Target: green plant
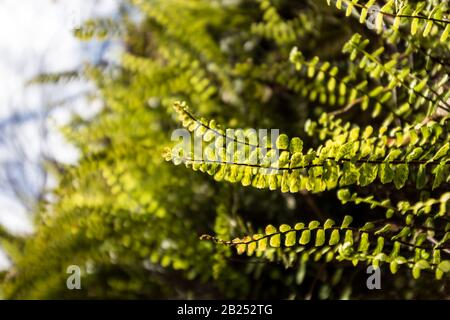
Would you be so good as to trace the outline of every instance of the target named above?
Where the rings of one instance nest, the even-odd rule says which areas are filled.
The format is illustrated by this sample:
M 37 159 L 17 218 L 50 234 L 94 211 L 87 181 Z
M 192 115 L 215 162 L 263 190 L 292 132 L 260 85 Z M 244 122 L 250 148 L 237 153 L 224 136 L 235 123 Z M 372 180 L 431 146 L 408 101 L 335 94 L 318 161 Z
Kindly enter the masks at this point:
M 96 84 L 97 91 L 92 95 L 105 105 L 94 119 L 75 118 L 63 131 L 69 141 L 79 148 L 82 155 L 78 165 L 48 164 L 59 180 L 50 200 L 42 200 L 35 216 L 36 232 L 29 237 L 15 237 L 0 229 L 1 244 L 13 260 L 13 268 L 2 275 L 1 290 L 5 298 L 105 297 L 110 298 L 343 298 L 413 298 L 448 297 L 449 239 L 450 122 L 448 118 L 450 95 L 448 74 L 450 53 L 448 1 L 378 1 L 382 13 L 369 11 L 375 1 L 201 0 L 133 0 L 123 6 L 119 20 L 102 19 L 90 21 L 75 34 L 83 40 L 119 38 L 126 48 L 120 60 L 109 65 L 86 65 L 82 70 L 56 75 L 42 75 L 36 82 L 66 81 L 82 75 Z M 365 285 L 368 265 L 380 266 L 383 273 L 383 290 L 368 291 Z M 68 265 L 82 267 L 82 291 L 68 291 L 65 285 Z M 190 132 L 189 137 L 198 142 L 187 149 L 169 139 L 180 123 Z M 280 129 L 277 141 L 259 140 L 254 129 Z M 141 19 L 136 20 L 130 8 L 139 11 Z M 371 20 L 376 28 L 365 26 Z

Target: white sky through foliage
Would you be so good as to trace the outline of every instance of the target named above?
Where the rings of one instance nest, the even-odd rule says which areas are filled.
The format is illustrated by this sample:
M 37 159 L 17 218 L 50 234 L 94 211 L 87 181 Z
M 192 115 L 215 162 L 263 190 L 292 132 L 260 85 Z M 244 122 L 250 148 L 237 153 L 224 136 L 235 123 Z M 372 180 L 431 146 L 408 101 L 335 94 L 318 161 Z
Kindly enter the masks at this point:
M 88 108 L 82 94 L 91 88 L 88 84 L 79 82 L 64 86 L 25 86 L 26 81 L 39 73 L 69 71 L 77 68 L 87 61 L 94 62 L 102 58 L 107 48 L 104 43 L 92 42 L 82 43 L 73 37 L 72 29 L 84 19 L 94 16 L 110 16 L 117 11 L 118 0 L 0 0 L 0 224 L 17 233 L 32 233 L 32 216 L 25 200 L 35 198 L 42 190 L 42 186 L 51 186 L 50 181 L 42 171 L 42 159 L 43 155 L 65 162 L 76 162 L 78 151 L 67 144 L 58 132 L 57 127 L 67 122 L 73 113 L 90 114 L 96 106 L 91 103 Z M 8 267 L 8 261 L 4 253 L 0 249 L 0 269 Z M 49 110 L 49 105 L 67 98 L 67 103 Z

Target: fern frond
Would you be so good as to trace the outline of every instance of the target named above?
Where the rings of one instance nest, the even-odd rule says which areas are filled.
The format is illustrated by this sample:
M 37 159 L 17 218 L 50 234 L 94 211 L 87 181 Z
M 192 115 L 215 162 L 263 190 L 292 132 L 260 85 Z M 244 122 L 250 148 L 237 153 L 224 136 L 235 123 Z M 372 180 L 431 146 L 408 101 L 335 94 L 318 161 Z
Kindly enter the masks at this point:
M 351 227 L 352 217 L 346 215 L 340 226 L 336 226 L 333 220 L 329 219 L 322 225 L 317 221 L 312 221 L 307 224 L 298 222 L 294 227 L 284 224 L 277 228 L 271 225 L 267 225 L 264 232 L 228 241 L 205 235 L 201 239 L 215 242 L 219 244 L 227 245 L 235 248 L 238 254 L 255 255 L 262 258 L 267 254 L 271 255 L 274 249 L 279 248 L 293 250 L 297 253 L 305 252 L 309 254 L 319 252 L 315 259 L 320 258 L 323 254 L 328 262 L 334 259 L 341 261 L 347 260 L 356 265 L 360 262 L 366 262 L 376 267 L 389 263 L 391 273 L 396 273 L 399 265 L 404 265 L 411 270 L 414 278 L 418 278 L 422 270 L 434 271 L 437 279 L 441 279 L 449 270 L 450 260 L 441 260 L 441 249 L 449 248 L 448 244 L 443 243 L 436 246 L 424 244 L 426 233 L 417 233 L 412 237 L 412 230 L 408 227 L 397 229 L 388 223 L 378 228 L 374 223 L 369 222 L 359 228 Z
M 354 0 L 327 0 L 328 5 L 333 5 L 340 10 L 345 10 L 346 16 L 352 15 L 353 10 L 358 10 L 359 22 L 363 24 L 370 18 L 371 22 L 378 33 L 383 31 L 385 21 L 389 22 L 389 28 L 395 31 L 404 25 L 409 25 L 411 35 L 415 35 L 419 33 L 424 37 L 438 34 L 440 37 L 440 41 L 444 43 L 447 39 L 450 32 L 450 20 L 448 17 L 448 5 L 445 0 L 438 5 L 432 7 L 424 1 L 418 2 L 415 6 L 407 1 L 402 1 L 388 0 L 381 8 L 373 6 L 377 4 L 375 0 L 364 1 Z M 443 32 L 438 31 L 443 29 Z
M 102 40 L 109 38 L 120 37 L 124 32 L 122 29 L 123 25 L 119 23 L 113 19 L 106 18 L 102 19 L 87 20 L 79 28 L 74 30 L 74 35 L 79 39 L 85 41 L 89 41 L 93 39 Z
M 313 79 L 313 86 L 310 81 L 304 81 L 310 84 L 302 83 L 298 89 L 304 96 L 308 95 L 309 99 L 313 102 L 318 100 L 322 103 L 328 102 L 329 105 L 337 105 L 345 107 L 330 113 L 336 115 L 346 112 L 356 105 L 361 105 L 361 109 L 365 112 L 372 104 L 372 118 L 378 117 L 384 105 L 387 106 L 396 117 L 402 118 L 398 111 L 392 108 L 389 103 L 392 98 L 392 93 L 389 87 L 378 86 L 370 88 L 367 80 L 355 81 L 355 75 L 348 75 L 342 78 L 338 76 L 339 70 L 338 66 L 333 66 L 328 62 L 324 62 L 320 63 L 319 57 L 315 57 L 310 61 L 305 60 L 303 55 L 296 46 L 291 50 L 290 61 L 294 64 L 297 71 L 304 69 L 308 78 Z
M 273 40 L 280 45 L 287 45 L 292 44 L 299 40 L 299 38 L 314 31 L 314 22 L 310 20 L 312 18 L 303 12 L 294 18 L 287 21 L 280 16 L 277 9 L 270 0 L 260 0 L 260 8 L 262 12 L 263 18 L 262 22 L 252 24 L 251 28 L 251 32 L 262 37 Z
M 238 130 L 234 136 L 228 135 L 224 129 L 218 129 L 214 121 L 198 120 L 189 112 L 185 104 L 176 102 L 174 106 L 184 127 L 201 139 L 201 145 L 186 149 L 184 144 L 176 146 L 165 153 L 166 160 L 179 164 L 183 163 L 194 170 L 199 170 L 213 176 L 218 181 L 224 180 L 235 183 L 239 182 L 244 186 L 252 185 L 257 188 L 281 189 L 282 192 L 297 192 L 304 190 L 319 192 L 332 189 L 337 186 L 356 185 L 366 186 L 374 182 L 378 178 L 382 184 L 393 183 L 397 189 L 402 188 L 411 178 L 417 182 L 417 178 L 410 174 L 410 168 L 420 166 L 422 170 L 432 170 L 435 176 L 432 187 L 437 188 L 449 179 L 450 145 L 448 136 L 425 149 L 418 145 L 428 140 L 420 139 L 414 130 L 407 133 L 415 133 L 415 138 L 407 137 L 398 131 L 394 131 L 397 143 L 389 148 L 386 155 L 385 141 L 380 148 L 376 142 L 388 140 L 385 127 L 380 130 L 378 137 L 372 136 L 373 128 L 369 128 L 360 134 L 359 130 L 352 130 L 350 134 L 327 141 L 320 147 L 303 152 L 303 141 L 296 137 L 290 140 L 285 134 L 279 135 L 274 146 L 269 139 L 263 144 L 250 142 L 258 140 L 254 131 Z M 431 132 L 426 127 L 422 127 L 424 136 L 431 137 Z M 442 128 L 437 130 L 438 137 L 443 133 Z M 433 122 L 434 128 L 441 128 L 439 124 Z
M 83 76 L 83 72 L 82 71 L 74 70 L 75 71 L 70 71 L 55 73 L 46 73 L 40 74 L 37 76 L 28 81 L 28 84 L 32 85 L 41 84 L 64 84 L 69 83 L 76 80 L 80 80 Z

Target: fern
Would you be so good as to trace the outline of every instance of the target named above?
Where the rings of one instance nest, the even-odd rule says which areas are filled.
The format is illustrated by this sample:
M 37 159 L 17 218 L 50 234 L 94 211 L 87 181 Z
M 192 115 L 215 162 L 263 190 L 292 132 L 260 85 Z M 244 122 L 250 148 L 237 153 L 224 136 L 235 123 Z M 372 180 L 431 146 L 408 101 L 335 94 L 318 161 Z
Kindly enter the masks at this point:
M 73 165 L 48 163 L 58 182 L 36 208 L 34 234 L 17 238 L 0 228 L 1 244 L 14 266 L 0 277 L 1 298 L 232 298 L 236 299 L 387 298 L 446 298 L 449 278 L 450 227 L 449 206 L 450 159 L 448 1 L 375 1 L 201 0 L 128 0 L 115 18 L 90 19 L 74 33 L 81 40 L 115 40 L 123 44 L 124 53 L 111 64 L 88 65 L 74 72 L 39 76 L 36 83 L 65 83 L 82 77 L 94 84 L 96 89 L 88 95 L 104 105 L 93 119 L 75 118 L 62 130 L 66 138 L 80 150 L 80 161 Z M 366 266 L 376 266 L 393 271 L 383 273 L 383 290 L 366 291 Z M 83 271 L 83 291 L 66 291 L 66 266 L 76 264 Z M 260 135 L 259 128 L 272 135 Z M 371 6 L 380 5 L 379 13 Z
M 348 134 L 326 142 L 317 148 L 303 152 L 303 141 L 296 137 L 290 140 L 284 133 L 278 137 L 275 146 L 269 140 L 266 147 L 254 142 L 246 142 L 257 140 L 252 131 L 247 137 L 245 132 L 239 131 L 233 136 L 228 136 L 225 129 L 217 129 L 214 121 L 210 122 L 198 120 L 191 114 L 183 103 L 175 103 L 174 107 L 178 113 L 184 127 L 202 139 L 205 145 L 205 152 L 197 152 L 194 147 L 188 150 L 178 145 L 166 153 L 166 160 L 172 160 L 176 164 L 184 163 L 188 167 L 208 173 L 218 181 L 240 182 L 244 186 L 251 185 L 260 189 L 268 188 L 272 190 L 281 189 L 282 192 L 298 192 L 302 190 L 320 192 L 340 186 L 357 185 L 366 186 L 378 180 L 383 184 L 392 183 L 400 190 L 410 179 L 418 185 L 420 176 L 416 177 L 409 174 L 413 167 L 420 167 L 423 175 L 430 169 L 434 174 L 432 189 L 436 188 L 449 179 L 450 143 L 447 136 L 438 139 L 444 131 L 441 124 L 433 123 L 433 129 L 438 133 L 434 144 L 426 149 L 420 146 L 430 139 L 430 132 L 427 128 L 420 132 L 426 139 L 421 139 L 416 132 L 414 141 L 400 131 L 391 137 L 387 134 L 385 128 L 380 129 L 377 135 L 372 136 L 374 128 L 368 127 L 362 133 L 356 128 Z M 393 137 L 398 141 L 387 149 L 385 141 Z M 240 152 L 234 152 L 235 144 L 244 146 Z M 269 152 L 263 154 L 261 148 L 268 148 Z M 274 150 L 280 152 L 280 156 L 275 156 Z M 405 128 L 407 133 L 415 132 Z M 216 136 L 220 138 L 210 143 Z M 233 143 L 226 143 L 229 139 Z M 444 119 L 443 126 L 447 125 Z M 237 135 L 243 135 L 243 139 Z
M 314 23 L 306 14 L 302 13 L 293 19 L 287 21 L 282 18 L 278 12 L 277 8 L 272 4 L 270 0 L 259 0 L 263 18 L 263 22 L 253 24 L 251 28 L 252 33 L 265 37 L 265 38 L 274 40 L 277 44 L 284 45 L 292 45 L 302 37 L 314 31 Z
M 419 135 L 417 129 L 403 128 L 406 136 L 397 128 L 390 137 L 384 129 L 380 129 L 377 136 L 373 137 L 373 128 L 368 127 L 360 134 L 359 128 L 335 140 L 328 140 L 318 148 L 304 153 L 303 141 L 299 138 L 288 139 L 284 133 L 278 137 L 274 146 L 267 140 L 267 145 L 263 146 L 252 136 L 253 132 L 239 131 L 233 136 L 216 125 L 214 121 L 199 120 L 194 117 L 184 103 L 175 103 L 175 108 L 183 125 L 207 146 L 205 153 L 197 152 L 199 148 L 184 149 L 177 146 L 166 152 L 166 160 L 172 160 L 176 164 L 183 163 L 194 170 L 199 170 L 213 176 L 216 181 L 224 180 L 243 185 L 295 193 L 303 190 L 321 192 L 341 186 L 357 185 L 365 187 L 379 179 L 382 184 L 393 183 L 397 189 L 401 189 L 411 180 L 420 188 L 432 183 L 432 189 L 438 188 L 444 181 L 449 181 L 449 156 L 450 144 L 447 136 L 439 138 L 448 122 L 445 118 L 441 124 L 432 123 L 433 131 L 438 133 L 433 139 L 428 128 L 422 126 Z M 315 233 L 315 242 L 308 254 L 325 245 L 316 256 L 326 254 L 328 262 L 337 255 L 337 260 L 351 260 L 355 265 L 360 261 L 367 261 L 375 266 L 383 262 L 389 263 L 391 271 L 395 274 L 399 264 L 404 264 L 411 269 L 414 278 L 419 278 L 421 270 L 433 270 L 438 280 L 448 271 L 449 260 L 440 261 L 440 250 L 450 253 L 448 243 L 450 233 L 441 234 L 442 240 L 433 240 L 436 245 L 422 245 L 428 236 L 421 228 L 413 229 L 412 219 L 408 216 L 406 225 L 392 235 L 384 236 L 392 230 L 392 225 L 388 223 L 378 229 L 370 221 L 361 229 L 348 228 L 350 217 L 346 218 L 340 228 L 332 227 L 334 222 L 328 219 L 322 228 L 316 220 L 306 227 L 301 223 L 292 228 L 283 224 L 278 230 L 271 226 L 266 227 L 265 234 L 258 234 L 231 241 L 226 241 L 209 236 L 201 238 L 237 247 L 238 253 L 247 252 L 250 256 L 256 251 L 259 256 L 263 255 L 267 247 L 293 247 L 299 244 L 307 247 L 311 240 L 311 233 Z M 398 207 L 392 207 L 389 202 L 376 202 L 370 197 L 364 199 L 352 196 L 345 189 L 339 191 L 338 196 L 344 203 L 348 201 L 364 202 L 387 209 L 387 219 L 396 211 L 403 215 L 409 211 L 416 213 L 429 212 L 434 204 L 441 203 L 441 208 L 435 218 L 445 216 L 448 194 L 443 194 L 440 200 L 428 200 L 426 204 L 419 202 L 413 206 L 406 202 L 399 203 Z M 249 155 L 244 161 L 236 159 L 242 154 L 234 151 L 235 144 L 242 145 Z M 428 166 L 435 176 L 433 181 L 423 180 Z M 383 244 L 389 242 L 394 246 L 389 255 L 383 251 Z M 375 237 L 377 245 L 373 252 L 369 252 L 369 247 Z M 386 147 L 386 141 L 395 137 L 396 143 Z M 419 175 L 410 174 L 415 166 L 419 166 Z M 280 151 L 279 157 L 273 157 L 272 150 Z M 427 141 L 434 141 L 433 146 L 424 147 Z M 269 150 L 264 156 L 260 151 L 264 148 Z M 355 241 L 353 232 L 359 233 Z M 403 254 L 402 246 L 409 250 Z M 378 142 L 383 140 L 381 149 Z M 346 239 L 341 244 L 339 239 Z
M 312 221 L 307 224 L 298 222 L 294 227 L 284 224 L 277 228 L 271 225 L 267 225 L 264 232 L 228 241 L 221 240 L 207 235 L 202 236 L 201 240 L 208 240 L 234 247 L 240 255 L 244 253 L 250 256 L 254 254 L 258 256 L 273 255 L 273 248 L 280 248 L 294 250 L 298 253 L 309 255 L 313 254 L 316 261 L 323 257 L 328 263 L 334 259 L 341 261 L 351 261 L 355 266 L 360 262 L 366 262 L 378 267 L 383 264 L 388 264 L 392 273 L 397 273 L 399 265 L 403 265 L 410 269 L 414 278 L 419 278 L 422 270 L 435 272 L 436 279 L 442 279 L 445 273 L 450 272 L 450 260 L 441 260 L 441 250 L 448 250 L 449 246 L 442 243 L 432 246 L 422 244 L 426 238 L 426 233 L 415 233 L 413 238 L 410 227 L 399 228 L 389 224 L 379 227 L 369 222 L 360 228 L 350 227 L 352 216 L 345 216 L 340 226 L 335 226 L 335 222 L 330 219 L 326 220 L 322 226 L 319 221 Z M 412 238 L 410 243 L 407 239 Z
M 124 26 L 118 23 L 112 19 L 105 18 L 103 19 L 98 19 L 85 21 L 81 27 L 74 30 L 74 35 L 79 39 L 84 41 L 88 41 L 94 39 L 99 40 L 103 40 L 107 38 L 120 37 L 124 31 L 120 29 Z
M 398 2 L 394 0 L 389 0 L 379 9 L 372 12 L 376 14 L 374 21 L 375 28 L 379 33 L 383 31 L 383 23 L 385 19 L 390 22 L 390 28 L 395 31 L 405 24 L 410 27 L 410 33 L 414 35 L 420 32 L 423 37 L 438 34 L 440 29 L 444 28 L 440 36 L 440 41 L 445 43 L 450 32 L 450 20 L 445 16 L 448 16 L 448 4 L 445 0 L 438 5 L 432 7 L 425 1 L 418 2 L 416 5 L 409 3 L 409 1 L 402 1 Z M 358 10 L 359 18 L 359 23 L 366 23 L 369 11 L 376 2 L 375 0 L 366 1 L 352 0 L 337 0 L 335 1 L 327 0 L 328 5 L 335 5 L 338 10 L 345 10 L 346 17 L 351 15 L 354 9 Z

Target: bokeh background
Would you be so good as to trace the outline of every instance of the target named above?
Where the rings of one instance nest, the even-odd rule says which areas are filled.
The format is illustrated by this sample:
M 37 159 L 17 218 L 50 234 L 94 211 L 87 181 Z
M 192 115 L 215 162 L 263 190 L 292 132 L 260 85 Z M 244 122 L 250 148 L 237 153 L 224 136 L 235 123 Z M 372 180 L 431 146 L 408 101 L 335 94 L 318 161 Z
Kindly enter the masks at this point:
M 20 0 L 0 0 L 0 189 L 0 223 L 15 233 L 32 233 L 32 226 L 30 213 L 45 189 L 52 186 L 53 180 L 43 168 L 45 160 L 54 159 L 66 163 L 73 163 L 77 161 L 78 151 L 64 140 L 58 128 L 66 123 L 75 113 L 84 117 L 92 117 L 101 107 L 101 103 L 86 102 L 86 93 L 93 88 L 85 81 L 75 81 L 58 85 L 45 86 L 28 83 L 36 76 L 43 73 L 55 73 L 79 69 L 81 65 L 88 62 L 93 63 L 114 58 L 121 45 L 110 41 L 99 41 L 80 42 L 73 35 L 73 29 L 86 19 L 105 16 L 114 17 L 118 9 L 118 1 L 110 0 Z M 0 250 L 0 270 L 9 267 L 9 262 L 4 253 Z

